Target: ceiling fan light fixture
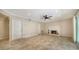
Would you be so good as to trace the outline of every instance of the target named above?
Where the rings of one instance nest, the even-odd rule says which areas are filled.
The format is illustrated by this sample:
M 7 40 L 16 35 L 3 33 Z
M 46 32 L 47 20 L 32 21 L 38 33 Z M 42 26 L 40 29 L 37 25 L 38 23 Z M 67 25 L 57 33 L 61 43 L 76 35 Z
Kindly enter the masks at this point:
M 47 14 L 43 16 L 44 21 L 48 20 L 53 16 L 48 16 Z

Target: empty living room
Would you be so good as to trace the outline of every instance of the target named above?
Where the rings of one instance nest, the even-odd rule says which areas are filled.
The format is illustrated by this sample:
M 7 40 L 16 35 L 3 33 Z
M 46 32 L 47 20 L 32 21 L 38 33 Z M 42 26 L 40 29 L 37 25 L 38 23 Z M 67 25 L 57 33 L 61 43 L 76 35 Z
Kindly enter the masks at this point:
M 0 9 L 0 49 L 3 50 L 78 50 L 79 48 L 79 33 L 77 32 L 79 32 L 78 28 L 79 30 L 79 10 L 77 9 Z

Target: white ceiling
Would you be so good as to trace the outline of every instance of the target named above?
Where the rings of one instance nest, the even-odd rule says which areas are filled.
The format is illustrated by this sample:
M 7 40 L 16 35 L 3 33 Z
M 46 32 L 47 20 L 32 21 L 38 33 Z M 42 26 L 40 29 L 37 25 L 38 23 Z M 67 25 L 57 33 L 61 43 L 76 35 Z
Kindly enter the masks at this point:
M 11 14 L 23 17 L 27 19 L 29 19 L 40 22 L 51 22 L 61 20 L 65 20 L 73 17 L 77 10 L 75 9 L 6 9 L 3 11 L 5 11 Z M 48 20 L 44 21 L 42 18 L 43 14 L 44 16 L 46 14 L 50 16 L 54 16 L 50 19 L 52 20 Z

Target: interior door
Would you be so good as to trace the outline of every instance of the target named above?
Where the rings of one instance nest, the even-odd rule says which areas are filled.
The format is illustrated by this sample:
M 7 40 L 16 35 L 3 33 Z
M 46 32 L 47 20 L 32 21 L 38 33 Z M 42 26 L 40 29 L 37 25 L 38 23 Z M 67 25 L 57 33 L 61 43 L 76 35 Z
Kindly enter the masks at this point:
M 77 27 L 77 19 L 75 15 L 73 18 L 73 36 L 75 44 L 77 41 L 77 29 L 76 31 Z
M 79 42 L 79 16 L 76 16 L 76 40 L 78 44 Z
M 74 41 L 75 43 L 79 43 L 79 16 L 75 16 L 73 20 L 74 28 L 74 35 L 73 38 L 74 36 Z

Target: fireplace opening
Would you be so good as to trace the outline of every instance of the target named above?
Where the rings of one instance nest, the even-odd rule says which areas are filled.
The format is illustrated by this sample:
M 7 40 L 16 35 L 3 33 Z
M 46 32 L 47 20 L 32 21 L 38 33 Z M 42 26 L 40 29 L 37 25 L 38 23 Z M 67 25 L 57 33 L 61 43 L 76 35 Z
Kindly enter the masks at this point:
M 58 35 L 59 34 L 57 30 L 48 30 L 48 34 L 54 34 Z
M 51 34 L 58 34 L 56 30 L 51 30 Z

